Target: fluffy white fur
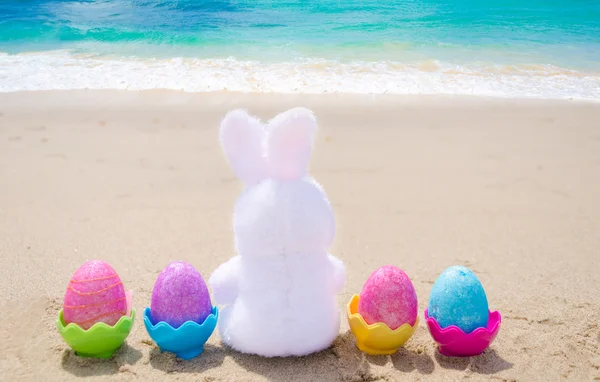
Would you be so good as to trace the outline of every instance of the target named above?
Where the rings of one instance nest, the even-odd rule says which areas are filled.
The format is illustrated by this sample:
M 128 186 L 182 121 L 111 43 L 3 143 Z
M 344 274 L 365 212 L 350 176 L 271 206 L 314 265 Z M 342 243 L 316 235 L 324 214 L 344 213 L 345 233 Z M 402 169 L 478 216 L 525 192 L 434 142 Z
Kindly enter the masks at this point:
M 313 114 L 309 109 L 295 108 L 280 114 L 265 125 L 242 110 L 231 111 L 222 120 L 220 132 L 221 144 L 232 168 L 246 186 L 236 202 L 233 219 L 236 247 L 238 255 L 218 267 L 209 279 L 215 303 L 222 306 L 218 325 L 221 337 L 225 343 L 238 351 L 266 356 L 301 356 L 322 350 L 330 346 L 339 333 L 340 317 L 335 295 L 342 291 L 345 281 L 345 270 L 343 262 L 326 252 L 334 240 L 335 222 L 332 208 L 322 187 L 308 175 L 307 169 L 317 125 Z

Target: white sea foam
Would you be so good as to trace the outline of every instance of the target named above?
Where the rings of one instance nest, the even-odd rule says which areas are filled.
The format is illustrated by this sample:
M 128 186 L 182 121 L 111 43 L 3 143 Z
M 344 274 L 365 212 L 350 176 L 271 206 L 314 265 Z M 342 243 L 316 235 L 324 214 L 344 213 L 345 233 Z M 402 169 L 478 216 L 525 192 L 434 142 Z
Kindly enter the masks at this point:
M 67 89 L 123 89 L 134 90 L 157 89 L 172 89 L 193 92 L 227 91 L 246 92 L 312 93 L 427 94 L 457 94 L 528 98 L 546 98 L 600 100 L 600 73 L 587 73 L 545 65 L 523 65 L 501 66 L 489 64 L 477 64 L 466 66 L 451 65 L 432 61 L 418 63 L 366 62 L 343 63 L 324 60 L 302 60 L 290 62 L 268 63 L 230 59 L 187 59 L 177 58 L 165 60 L 132 58 L 100 57 L 89 55 L 78 55 L 62 51 L 9 55 L 0 53 L 0 92 Z

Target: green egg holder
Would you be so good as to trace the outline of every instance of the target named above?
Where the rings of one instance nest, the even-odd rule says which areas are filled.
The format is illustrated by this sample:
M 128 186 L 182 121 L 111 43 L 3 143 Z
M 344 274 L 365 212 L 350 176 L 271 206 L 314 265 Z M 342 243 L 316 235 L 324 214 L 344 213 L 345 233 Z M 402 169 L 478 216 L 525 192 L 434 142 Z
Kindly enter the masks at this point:
M 85 330 L 75 323 L 65 325 L 63 313 L 63 309 L 61 309 L 56 322 L 58 330 L 65 341 L 75 352 L 75 354 L 82 357 L 103 358 L 110 358 L 122 345 L 132 329 L 135 317 L 135 309 L 132 309 L 130 315 L 121 317 L 114 326 L 110 326 L 102 322 L 98 322 L 88 329 Z

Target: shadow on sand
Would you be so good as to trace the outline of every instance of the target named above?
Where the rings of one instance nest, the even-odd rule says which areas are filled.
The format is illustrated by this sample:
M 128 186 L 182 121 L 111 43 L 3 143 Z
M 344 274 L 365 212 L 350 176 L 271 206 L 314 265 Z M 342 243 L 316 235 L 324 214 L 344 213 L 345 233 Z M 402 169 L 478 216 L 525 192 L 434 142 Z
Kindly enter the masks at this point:
M 72 349 L 67 349 L 63 351 L 61 365 L 64 370 L 77 377 L 102 376 L 114 374 L 118 373 L 122 368 L 128 365 L 134 365 L 142 356 L 141 351 L 131 347 L 125 342 L 118 351 L 114 355 L 107 359 L 87 358 L 77 356 Z

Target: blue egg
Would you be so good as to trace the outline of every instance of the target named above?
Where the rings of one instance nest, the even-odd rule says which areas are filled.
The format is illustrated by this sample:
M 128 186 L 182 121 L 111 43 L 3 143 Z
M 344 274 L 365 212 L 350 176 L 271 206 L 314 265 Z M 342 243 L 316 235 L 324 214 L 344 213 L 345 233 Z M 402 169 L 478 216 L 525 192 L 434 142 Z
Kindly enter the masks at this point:
M 444 271 L 438 278 L 434 284 L 430 296 L 428 310 L 428 315 L 436 319 L 441 328 L 445 328 L 452 325 L 456 325 L 467 334 L 479 327 L 487 327 L 489 315 L 489 310 L 487 298 L 483 287 L 476 275 L 470 270 L 462 266 L 452 266 Z

